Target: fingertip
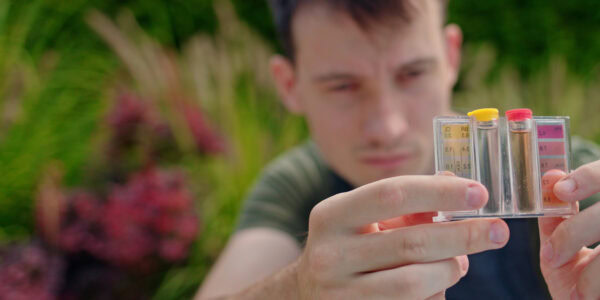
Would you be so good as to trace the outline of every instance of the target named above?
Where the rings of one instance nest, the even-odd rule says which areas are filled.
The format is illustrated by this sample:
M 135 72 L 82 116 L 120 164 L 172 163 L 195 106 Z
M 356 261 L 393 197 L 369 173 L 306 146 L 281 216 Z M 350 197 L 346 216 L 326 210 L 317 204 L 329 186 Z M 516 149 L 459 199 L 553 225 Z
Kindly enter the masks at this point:
M 563 201 L 568 202 L 574 201 L 573 194 L 577 188 L 577 185 L 575 181 L 571 178 L 567 177 L 562 179 L 554 184 L 553 190 L 555 194 L 559 199 Z
M 573 180 L 564 172 L 560 170 L 554 169 L 548 171 L 543 175 L 542 180 L 542 191 L 545 196 L 552 198 L 556 198 L 564 202 L 571 202 L 575 200 L 573 197 L 573 193 L 575 189 L 575 184 Z
M 483 207 L 487 203 L 489 195 L 487 190 L 484 186 L 477 182 L 475 182 L 468 185 L 466 194 L 467 204 L 470 208 L 477 209 Z
M 568 175 L 564 172 L 560 170 L 554 169 L 552 169 L 543 174 L 542 179 L 542 188 L 545 189 L 551 189 L 554 185 L 557 182 L 563 178 L 567 176 Z
M 469 267 L 469 261 L 467 256 L 466 255 L 462 255 L 457 257 L 460 267 L 462 277 L 463 277 L 467 274 Z
M 490 226 L 489 237 L 490 241 L 491 241 L 496 244 L 501 246 L 505 245 L 508 241 L 510 237 L 510 231 L 508 226 L 503 220 L 499 219 L 493 222 Z

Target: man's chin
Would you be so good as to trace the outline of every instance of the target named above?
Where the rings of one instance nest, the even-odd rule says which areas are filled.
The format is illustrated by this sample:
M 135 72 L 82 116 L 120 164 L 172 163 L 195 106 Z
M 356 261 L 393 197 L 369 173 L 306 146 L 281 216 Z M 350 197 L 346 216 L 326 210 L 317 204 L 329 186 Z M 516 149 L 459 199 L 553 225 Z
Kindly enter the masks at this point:
M 399 169 L 395 169 L 397 170 L 387 170 L 379 172 L 376 177 L 378 181 L 379 180 L 392 177 L 410 175 L 415 175 L 419 173 L 413 170 Z
M 420 175 L 424 172 L 421 172 L 415 168 L 396 168 L 398 169 L 384 170 L 369 170 L 362 173 L 363 174 L 367 174 L 369 176 L 361 179 L 362 185 L 370 183 L 388 178 L 400 176 L 411 175 Z
M 360 186 L 387 178 L 408 175 L 423 175 L 427 173 L 427 170 L 424 170 L 422 161 L 412 161 L 405 164 L 397 165 L 393 167 L 383 167 L 380 165 L 370 165 L 359 162 L 351 169 L 342 167 L 338 169 L 341 173 L 338 173 L 354 186 Z

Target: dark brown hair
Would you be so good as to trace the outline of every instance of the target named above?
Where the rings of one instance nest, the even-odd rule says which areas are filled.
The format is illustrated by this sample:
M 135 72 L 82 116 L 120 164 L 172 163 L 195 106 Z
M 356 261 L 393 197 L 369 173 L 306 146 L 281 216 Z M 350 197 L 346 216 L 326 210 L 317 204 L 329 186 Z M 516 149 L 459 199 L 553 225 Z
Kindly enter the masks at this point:
M 395 19 L 407 22 L 410 22 L 410 6 L 409 1 L 403 0 L 269 0 L 275 23 L 280 40 L 286 55 L 293 61 L 294 59 L 294 41 L 292 33 L 292 22 L 294 17 L 300 9 L 309 5 L 326 5 L 328 8 L 348 14 L 361 28 L 366 29 L 372 25 L 378 23 L 386 22 Z M 446 12 L 447 0 L 439 0 L 442 8 L 442 18 L 445 19 Z

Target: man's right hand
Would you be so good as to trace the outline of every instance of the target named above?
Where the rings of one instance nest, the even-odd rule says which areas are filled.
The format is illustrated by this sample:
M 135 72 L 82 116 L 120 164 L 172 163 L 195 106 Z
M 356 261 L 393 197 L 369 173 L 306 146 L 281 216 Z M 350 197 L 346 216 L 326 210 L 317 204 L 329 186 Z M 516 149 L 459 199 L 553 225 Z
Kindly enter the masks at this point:
M 421 299 L 444 297 L 444 292 L 466 274 L 469 264 L 466 255 L 504 246 L 509 238 L 508 226 L 501 219 L 475 219 L 444 223 L 432 223 L 431 217 L 435 211 L 472 210 L 480 208 L 487 202 L 488 193 L 481 184 L 471 180 L 448 176 L 402 176 L 383 180 L 366 185 L 349 192 L 336 195 L 321 202 L 311 212 L 309 223 L 309 233 L 305 250 L 295 265 L 295 270 L 299 294 L 305 299 L 390 298 Z

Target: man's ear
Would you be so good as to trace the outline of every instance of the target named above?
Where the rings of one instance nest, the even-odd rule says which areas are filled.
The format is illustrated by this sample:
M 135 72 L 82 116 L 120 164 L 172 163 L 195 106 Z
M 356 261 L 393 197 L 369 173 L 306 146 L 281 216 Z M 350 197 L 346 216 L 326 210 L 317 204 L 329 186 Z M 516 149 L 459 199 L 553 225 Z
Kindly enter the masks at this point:
M 280 98 L 284 106 L 292 113 L 297 114 L 301 114 L 303 111 L 301 104 L 298 98 L 297 87 L 297 80 L 292 63 L 286 58 L 280 55 L 276 55 L 271 58 L 269 63 L 271 74 L 273 78 Z
M 444 29 L 445 38 L 446 44 L 446 53 L 450 69 L 450 79 L 453 87 L 458 79 L 459 73 L 460 72 L 461 56 L 463 37 L 462 31 L 458 25 L 454 24 L 448 24 Z

